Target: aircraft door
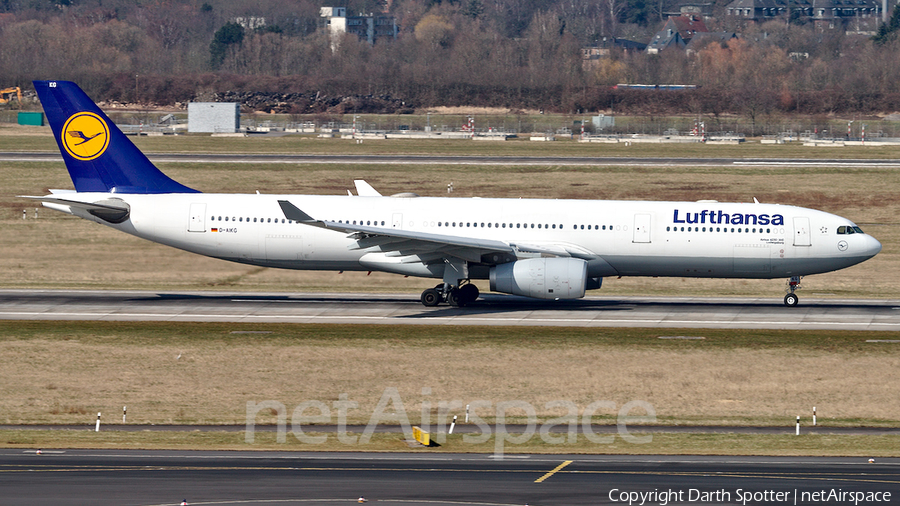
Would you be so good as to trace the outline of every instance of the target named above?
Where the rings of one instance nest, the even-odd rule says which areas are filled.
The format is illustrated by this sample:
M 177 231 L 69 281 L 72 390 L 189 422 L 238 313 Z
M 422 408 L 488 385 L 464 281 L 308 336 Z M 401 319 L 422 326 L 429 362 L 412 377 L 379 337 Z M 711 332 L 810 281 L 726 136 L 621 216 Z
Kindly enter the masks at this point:
M 634 222 L 633 243 L 651 243 L 651 238 L 650 230 L 651 222 L 651 214 L 636 214 L 634 218 Z
M 205 232 L 205 216 L 206 204 L 202 203 L 193 203 L 190 205 L 188 231 L 191 232 Z
M 810 229 L 810 222 L 808 217 L 793 217 L 794 233 L 794 239 L 793 246 L 811 246 Z
M 393 213 L 392 220 L 392 228 L 397 229 L 402 229 L 402 213 Z

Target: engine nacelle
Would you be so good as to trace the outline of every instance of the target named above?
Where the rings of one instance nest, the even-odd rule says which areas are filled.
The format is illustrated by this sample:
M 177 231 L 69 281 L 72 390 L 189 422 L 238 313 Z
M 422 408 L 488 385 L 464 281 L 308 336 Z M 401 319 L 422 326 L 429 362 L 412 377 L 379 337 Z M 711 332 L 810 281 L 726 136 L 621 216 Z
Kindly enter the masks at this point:
M 492 291 L 543 299 L 572 299 L 584 297 L 587 279 L 587 262 L 581 259 L 571 258 L 533 258 L 502 264 L 492 267 L 490 271 L 490 287 Z

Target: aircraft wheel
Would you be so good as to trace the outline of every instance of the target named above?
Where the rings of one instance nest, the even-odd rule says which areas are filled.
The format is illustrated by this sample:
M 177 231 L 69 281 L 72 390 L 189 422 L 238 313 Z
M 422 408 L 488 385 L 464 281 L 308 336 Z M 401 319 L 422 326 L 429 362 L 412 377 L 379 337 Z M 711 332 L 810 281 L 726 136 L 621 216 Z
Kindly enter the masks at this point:
M 434 307 L 439 305 L 442 299 L 440 292 L 435 289 L 427 289 L 423 291 L 420 299 L 423 305 L 427 307 Z
M 786 305 L 792 307 L 797 306 L 799 302 L 799 297 L 792 293 L 791 294 L 787 294 L 784 299 L 785 306 Z
M 466 305 L 470 304 L 476 300 L 479 295 L 479 291 L 477 287 L 473 284 L 469 283 L 459 288 L 459 293 L 460 305 Z
M 447 295 L 447 301 L 449 305 L 454 306 L 461 306 L 465 305 L 462 300 L 460 290 L 457 288 L 452 288 Z

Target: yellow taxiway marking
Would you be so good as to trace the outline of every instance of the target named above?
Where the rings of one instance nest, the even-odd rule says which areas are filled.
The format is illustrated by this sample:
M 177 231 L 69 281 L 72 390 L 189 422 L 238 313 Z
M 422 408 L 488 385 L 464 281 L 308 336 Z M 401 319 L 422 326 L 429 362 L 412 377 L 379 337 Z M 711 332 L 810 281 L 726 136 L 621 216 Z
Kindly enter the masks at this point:
M 573 462 L 574 461 L 568 460 L 558 466 L 535 481 L 535 483 L 541 483 Z

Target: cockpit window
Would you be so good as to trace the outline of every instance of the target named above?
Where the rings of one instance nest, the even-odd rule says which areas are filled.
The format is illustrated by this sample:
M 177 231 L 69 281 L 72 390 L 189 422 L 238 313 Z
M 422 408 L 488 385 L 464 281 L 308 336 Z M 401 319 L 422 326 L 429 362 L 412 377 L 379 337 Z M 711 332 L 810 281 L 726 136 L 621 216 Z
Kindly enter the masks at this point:
M 860 227 L 856 226 L 840 226 L 837 230 L 838 235 L 862 234 L 864 233 Z

